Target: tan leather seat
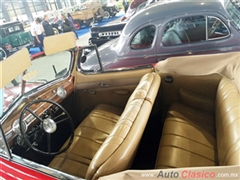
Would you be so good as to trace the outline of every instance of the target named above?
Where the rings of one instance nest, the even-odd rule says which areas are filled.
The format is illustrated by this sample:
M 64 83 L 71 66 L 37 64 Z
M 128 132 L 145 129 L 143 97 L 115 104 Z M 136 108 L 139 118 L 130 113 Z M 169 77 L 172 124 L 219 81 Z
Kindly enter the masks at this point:
M 217 89 L 215 101 L 215 114 L 210 114 L 202 110 L 185 105 L 181 103 L 173 103 L 170 108 L 165 122 L 159 147 L 158 154 L 156 161 L 155 168 L 169 168 L 190 167 L 205 166 L 228 165 L 240 165 L 240 98 L 236 88 L 229 79 L 223 77 L 220 82 Z
M 85 177 L 88 167 L 92 160 L 94 156 L 102 144 L 111 132 L 119 119 L 123 109 L 109 105 L 104 104 L 100 104 L 92 111 L 74 131 L 74 138 L 72 144 L 67 151 L 55 157 L 49 165 L 49 166 L 67 173 L 77 176 L 81 177 Z
M 231 81 L 225 78 L 223 78 L 218 87 L 216 98 L 216 108 L 215 112 L 216 130 L 218 157 L 219 165 L 240 165 L 240 108 L 240 96 L 237 90 Z
M 160 78 L 158 74 L 154 73 L 149 73 L 142 77 L 139 84 L 130 97 L 125 107 L 124 111 L 116 107 L 104 104 L 97 106 L 84 120 L 77 128 L 75 132 L 74 142 L 66 152 L 55 157 L 49 165 L 51 167 L 73 175 L 89 179 L 96 179 L 102 176 L 125 170 L 130 167 L 135 155 L 138 146 L 150 114 L 160 85 Z

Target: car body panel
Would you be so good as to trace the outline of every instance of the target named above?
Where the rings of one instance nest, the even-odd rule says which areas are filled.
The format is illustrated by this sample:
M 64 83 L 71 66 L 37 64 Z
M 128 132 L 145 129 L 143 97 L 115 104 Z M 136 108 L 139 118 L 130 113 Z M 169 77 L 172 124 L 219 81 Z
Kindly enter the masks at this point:
M 135 65 L 156 63 L 157 61 L 166 59 L 168 57 L 182 55 L 204 54 L 236 51 L 240 51 L 240 40 L 239 42 L 240 31 L 229 15 L 225 10 L 223 4 L 217 1 L 193 1 L 189 2 L 179 1 L 169 1 L 165 2 L 157 2 L 145 8 L 139 13 L 131 18 L 131 19 L 124 27 L 118 40 L 113 40 L 98 49 L 105 69 L 117 68 Z M 182 19 L 190 17 L 196 17 L 201 16 L 207 19 L 212 18 L 218 19 L 221 23 L 225 25 L 230 34 L 222 38 L 205 39 L 205 41 L 201 41 L 169 46 L 163 45 L 162 40 L 165 28 L 167 28 L 169 22 L 179 19 Z M 141 49 L 143 48 L 133 49 L 130 46 L 132 40 L 136 34 L 143 28 L 152 25 L 156 27 L 155 38 L 152 44 L 151 48 Z M 156 56 L 156 58 L 151 58 L 147 62 L 145 58 L 145 52 L 153 57 Z M 140 60 L 135 64 L 128 61 L 134 60 L 136 56 Z M 114 56 L 106 56 L 106 54 L 114 54 Z M 210 27 L 209 23 L 208 27 Z
M 14 162 L 7 160 L 4 158 L 0 157 L 1 176 L 1 178 L 2 178 L 10 180 L 24 179 L 41 180 L 55 180 L 58 178 L 55 178 L 46 174 L 36 171 L 31 168 L 26 167 L 18 164 Z

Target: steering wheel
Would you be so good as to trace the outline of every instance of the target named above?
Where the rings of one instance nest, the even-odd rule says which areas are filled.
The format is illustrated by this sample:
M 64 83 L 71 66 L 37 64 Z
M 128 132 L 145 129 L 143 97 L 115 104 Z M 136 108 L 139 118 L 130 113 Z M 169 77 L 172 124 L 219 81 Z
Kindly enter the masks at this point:
M 56 155 L 60 154 L 64 152 L 69 148 L 73 141 L 74 135 L 74 124 L 72 119 L 67 111 L 59 104 L 53 101 L 40 99 L 41 100 L 35 100 L 26 105 L 21 112 L 20 116 L 19 123 L 20 132 L 27 145 L 33 150 L 39 153 L 47 155 Z M 36 118 L 37 119 L 32 122 L 37 123 L 37 120 L 39 124 L 36 129 L 35 127 L 31 129 L 31 134 L 34 134 L 34 136 L 38 136 L 40 137 L 35 137 L 35 139 L 43 137 L 46 137 L 47 143 L 47 151 L 40 150 L 40 149 L 33 145 L 35 145 L 36 144 L 30 142 L 28 134 L 24 131 L 26 131 L 26 127 L 24 127 L 24 122 L 23 124 L 24 116 L 26 116 L 26 112 L 28 112 Z M 67 123 L 71 130 L 71 134 L 68 140 L 68 143 L 65 143 L 63 147 L 59 150 L 54 152 L 52 150 L 52 144 L 51 135 L 57 131 L 58 129 L 59 124 L 63 123 L 63 122 Z M 51 108 L 52 107 L 56 107 L 56 109 L 61 110 L 60 115 L 59 115 L 55 117 L 47 116 L 43 116 L 43 118 L 36 114 L 32 109 L 36 109 L 36 107 L 40 107 L 38 105 L 40 102 L 43 108 L 45 103 L 49 103 Z
M 211 37 L 212 34 L 213 36 L 213 34 L 219 25 L 220 23 L 220 19 L 219 21 L 218 19 L 214 21 L 211 27 L 208 31 L 208 37 Z

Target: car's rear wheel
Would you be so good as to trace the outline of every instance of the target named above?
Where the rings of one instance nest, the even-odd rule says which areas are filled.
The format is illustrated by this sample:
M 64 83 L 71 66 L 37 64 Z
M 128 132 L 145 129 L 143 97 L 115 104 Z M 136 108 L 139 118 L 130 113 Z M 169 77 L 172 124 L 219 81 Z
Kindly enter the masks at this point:
M 0 60 L 3 60 L 7 58 L 7 52 L 2 48 L 0 48 Z
M 75 30 L 80 30 L 81 28 L 81 23 L 78 21 L 74 21 L 74 24 Z
M 110 17 L 110 13 L 108 11 L 104 11 L 104 19 L 109 19 Z

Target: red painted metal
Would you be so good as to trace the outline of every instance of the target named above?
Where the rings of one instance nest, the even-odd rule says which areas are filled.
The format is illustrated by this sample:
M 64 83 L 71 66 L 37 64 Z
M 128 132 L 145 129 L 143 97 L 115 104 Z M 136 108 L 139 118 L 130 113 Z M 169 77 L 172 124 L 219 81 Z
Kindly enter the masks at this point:
M 21 165 L 9 160 L 3 159 L 5 158 L 0 157 L 0 179 L 11 180 L 25 180 L 29 179 L 34 180 L 55 180 L 58 178 L 53 177 L 35 170 L 29 168 Z

